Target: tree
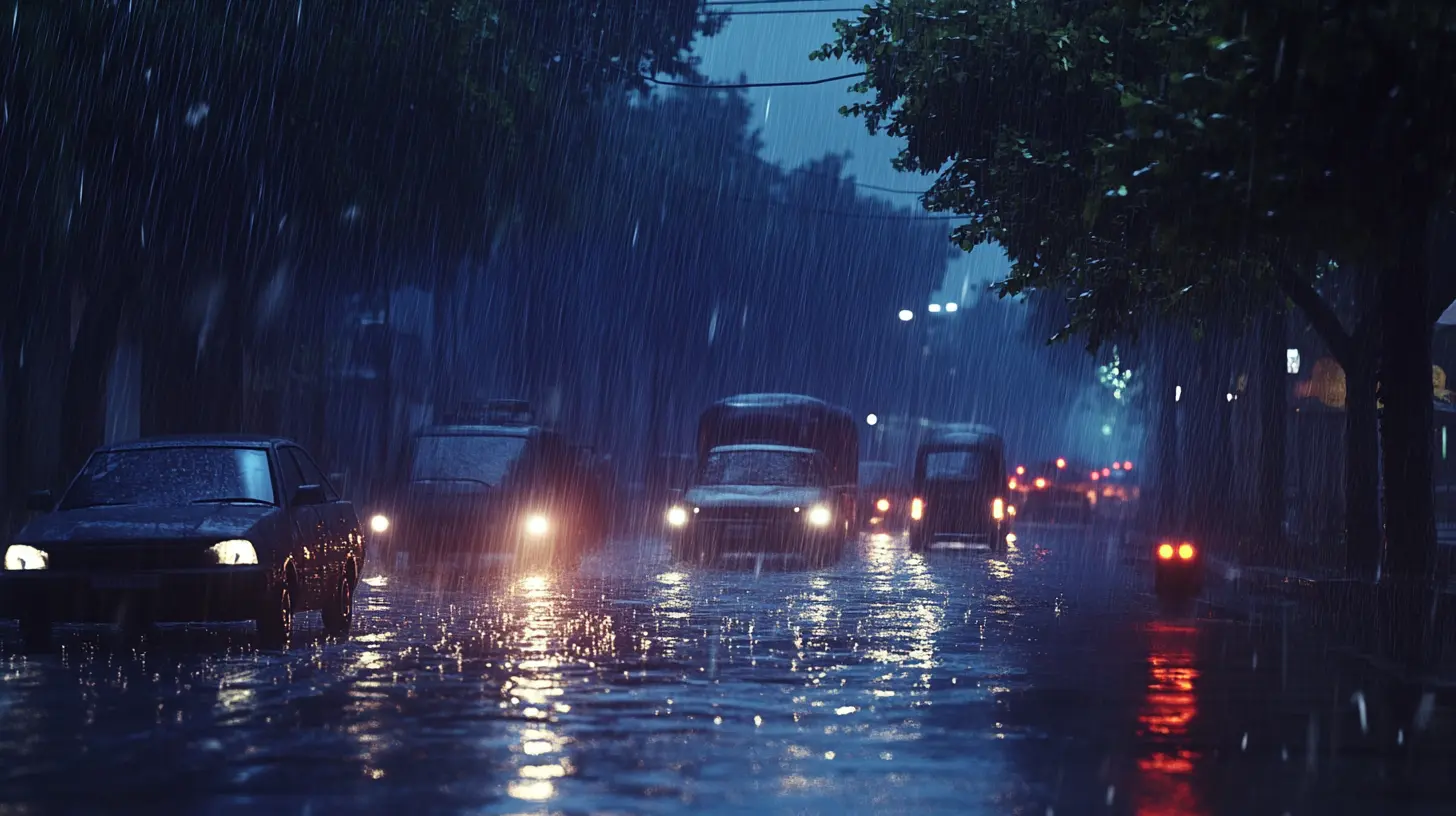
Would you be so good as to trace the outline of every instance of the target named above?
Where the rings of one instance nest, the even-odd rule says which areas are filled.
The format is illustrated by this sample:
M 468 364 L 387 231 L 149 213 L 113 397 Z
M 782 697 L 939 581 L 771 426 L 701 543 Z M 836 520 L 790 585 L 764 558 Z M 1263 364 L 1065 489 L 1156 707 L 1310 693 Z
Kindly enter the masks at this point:
M 604 96 L 646 90 L 642 72 L 696 76 L 687 47 L 695 36 L 716 31 L 721 15 L 703 15 L 696 0 L 605 0 L 522 3 L 428 0 L 381 4 L 366 14 L 338 0 L 283 9 L 271 3 L 53 3 L 25 0 L 2 37 L 11 48 L 3 77 L 7 125 L 0 129 L 0 213 L 7 245 L 21 247 L 19 309 L 5 313 L 7 362 L 16 358 L 33 326 L 82 303 L 63 400 L 69 465 L 97 440 L 101 391 L 122 311 L 135 306 L 151 330 L 149 347 L 167 352 L 152 386 L 172 397 L 195 371 L 221 371 L 219 382 L 233 381 L 253 339 L 256 307 L 280 262 L 291 259 L 316 282 L 327 269 L 333 286 L 366 288 L 403 279 L 428 280 L 492 239 L 512 219 L 554 217 L 575 205 L 561 157 L 593 139 L 591 105 Z M 183 401 L 178 422 L 210 428 L 235 427 L 237 398 Z M 179 318 L 200 295 L 207 304 L 192 324 Z
M 1278 2 L 978 3 L 897 0 L 838 24 L 839 39 L 819 56 L 849 56 L 867 67 L 859 89 L 872 97 L 845 110 L 907 141 L 899 162 L 906 170 L 942 171 L 926 204 L 970 216 L 959 239 L 991 237 L 1005 244 L 1016 265 L 1002 292 L 1051 287 L 1074 293 L 1069 328 L 1087 333 L 1093 344 L 1116 330 L 1135 330 L 1150 308 L 1203 320 L 1211 313 L 1247 317 L 1280 291 L 1300 306 L 1331 347 L 1353 363 L 1369 347 L 1370 321 L 1346 331 L 1320 294 L 1320 261 L 1328 257 L 1355 266 L 1375 284 L 1381 357 L 1389 567 L 1404 577 L 1426 577 L 1434 551 L 1428 440 L 1430 327 L 1450 276 L 1432 277 L 1425 262 L 1426 227 L 1432 211 L 1449 197 L 1456 156 L 1444 133 L 1454 95 L 1447 10 L 1435 4 L 1404 4 L 1397 12 L 1351 4 Z

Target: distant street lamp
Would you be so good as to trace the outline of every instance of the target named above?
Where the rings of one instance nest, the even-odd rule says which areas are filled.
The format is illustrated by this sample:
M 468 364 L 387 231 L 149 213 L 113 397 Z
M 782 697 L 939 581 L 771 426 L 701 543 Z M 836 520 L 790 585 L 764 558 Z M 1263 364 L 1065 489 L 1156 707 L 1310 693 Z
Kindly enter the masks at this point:
M 914 319 L 914 313 L 908 309 L 902 309 L 898 314 L 899 321 L 908 322 Z
M 866 418 L 866 423 L 870 426 L 874 426 L 878 424 L 879 419 L 877 415 L 871 412 Z

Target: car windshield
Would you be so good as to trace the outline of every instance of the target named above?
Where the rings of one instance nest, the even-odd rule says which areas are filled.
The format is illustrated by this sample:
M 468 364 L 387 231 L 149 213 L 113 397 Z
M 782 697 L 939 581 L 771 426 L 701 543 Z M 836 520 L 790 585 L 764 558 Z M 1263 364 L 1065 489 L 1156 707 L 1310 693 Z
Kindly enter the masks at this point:
M 925 456 L 925 479 L 930 480 L 949 480 L 960 481 L 975 480 L 985 477 L 984 469 L 990 462 L 984 451 L 977 449 L 964 449 L 931 452 Z
M 267 451 L 260 448 L 183 446 L 100 452 L 93 455 L 65 495 L 60 505 L 61 510 L 100 506 L 178 506 L 208 502 L 231 501 L 276 504 Z
M 812 454 L 783 451 L 754 451 L 721 451 L 710 454 L 704 466 L 701 483 L 707 485 L 816 486 L 822 485 L 825 477 Z
M 478 483 L 493 487 L 500 485 L 525 450 L 527 440 L 525 436 L 505 435 L 435 435 L 419 437 L 411 469 L 411 479 L 415 481 L 457 481 Z

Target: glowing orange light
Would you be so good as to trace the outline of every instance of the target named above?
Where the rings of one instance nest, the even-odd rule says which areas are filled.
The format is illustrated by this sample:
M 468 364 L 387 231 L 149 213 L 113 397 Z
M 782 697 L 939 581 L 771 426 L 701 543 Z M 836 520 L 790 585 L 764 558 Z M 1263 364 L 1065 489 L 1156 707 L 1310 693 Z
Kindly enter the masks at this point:
M 1120 462 L 1115 462 L 1111 465 L 1113 470 L 1121 470 L 1122 466 Z
M 1133 469 L 1133 464 L 1129 461 L 1125 461 L 1122 463 L 1124 471 L 1129 471 Z
M 1016 471 L 1017 475 L 1025 475 L 1025 466 L 1017 466 Z
M 881 512 L 887 512 L 890 508 L 890 502 L 885 498 L 881 498 L 876 503 L 877 510 Z
M 1013 505 L 1007 505 L 1006 511 L 1008 516 L 1014 517 L 1016 514 L 1016 507 Z
M 1058 458 L 1055 464 L 1058 469 L 1065 469 L 1067 464 L 1065 458 Z
M 1108 477 L 1112 474 L 1109 468 L 1103 468 L 1101 472 L 1103 477 Z
M 1013 478 L 1009 480 L 1008 485 L 1009 489 L 1015 490 L 1018 486 L 1018 479 Z
M 1094 471 L 1090 474 L 1091 481 L 1095 481 L 1099 480 L 1101 476 L 1100 472 Z
M 1159 558 L 1163 560 L 1171 560 L 1174 555 L 1174 547 L 1168 543 L 1164 543 L 1159 546 L 1157 553 Z
M 1190 560 L 1194 557 L 1195 551 L 1194 547 L 1189 543 L 1185 542 L 1178 547 L 1178 555 L 1181 560 Z
M 913 520 L 918 521 L 923 518 L 924 510 L 924 501 L 920 498 L 914 498 L 912 501 L 910 515 Z
M 1047 480 L 1041 477 L 1035 478 L 1034 484 L 1037 489 L 1045 489 L 1047 485 Z
M 1005 515 L 1005 504 L 1003 499 L 999 497 L 993 500 L 992 507 L 992 511 L 993 519 L 997 521 L 1003 520 Z

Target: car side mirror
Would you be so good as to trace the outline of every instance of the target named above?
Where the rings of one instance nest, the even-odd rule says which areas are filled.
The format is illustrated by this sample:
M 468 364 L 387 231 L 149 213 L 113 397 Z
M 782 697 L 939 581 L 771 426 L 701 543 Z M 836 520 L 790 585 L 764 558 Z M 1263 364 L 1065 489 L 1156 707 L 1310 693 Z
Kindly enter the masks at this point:
M 318 505 L 326 502 L 324 491 L 322 486 L 317 484 L 300 485 L 295 492 L 293 503 L 300 506 Z
M 32 491 L 27 497 L 26 506 L 27 510 L 33 512 L 48 512 L 52 510 L 54 506 L 54 499 L 51 491 L 47 490 Z

